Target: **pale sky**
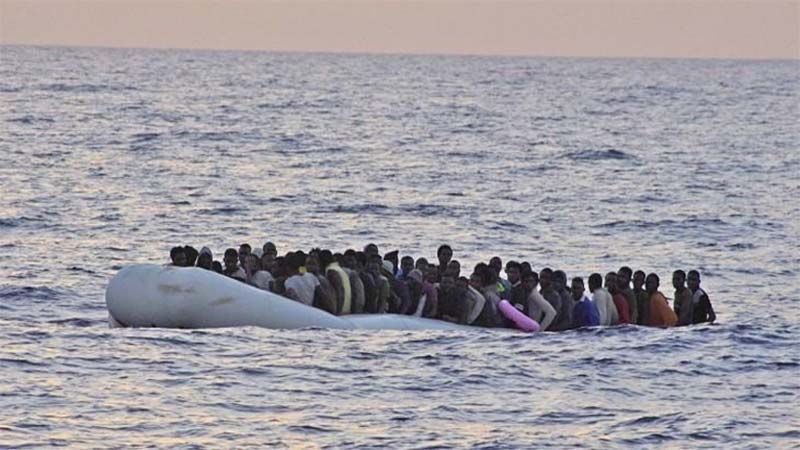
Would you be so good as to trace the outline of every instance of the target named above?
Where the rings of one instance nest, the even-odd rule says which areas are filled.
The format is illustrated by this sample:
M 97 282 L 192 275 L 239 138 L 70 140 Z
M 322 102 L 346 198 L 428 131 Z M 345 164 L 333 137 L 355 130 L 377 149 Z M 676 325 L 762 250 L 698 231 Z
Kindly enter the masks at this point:
M 237 49 L 257 50 L 388 53 L 640 57 L 785 58 L 800 59 L 800 0 L 414 0 L 284 0 L 268 1 L 246 0 L 0 0 L 0 44 L 172 48 Z

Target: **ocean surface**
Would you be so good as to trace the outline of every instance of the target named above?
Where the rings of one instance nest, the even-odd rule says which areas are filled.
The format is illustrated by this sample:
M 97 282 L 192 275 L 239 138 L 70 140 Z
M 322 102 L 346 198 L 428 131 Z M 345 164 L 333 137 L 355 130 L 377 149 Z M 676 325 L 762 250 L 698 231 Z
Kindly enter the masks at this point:
M 800 61 L 637 60 L 320 54 L 0 47 L 0 448 L 264 447 L 329 448 L 800 448 Z M 466 269 L 493 256 L 563 269 L 571 278 L 628 266 L 662 275 L 662 290 L 671 298 L 670 271 L 698 268 L 718 315 L 718 324 L 668 330 L 627 327 L 529 335 L 483 330 L 452 332 L 283 331 L 252 328 L 206 330 L 108 329 L 104 292 L 110 278 L 127 263 L 165 263 L 172 245 L 209 246 L 217 255 L 245 241 L 257 246 L 273 240 L 281 253 L 318 246 L 342 250 L 375 242 L 382 249 L 435 259 L 436 246 L 448 242 Z

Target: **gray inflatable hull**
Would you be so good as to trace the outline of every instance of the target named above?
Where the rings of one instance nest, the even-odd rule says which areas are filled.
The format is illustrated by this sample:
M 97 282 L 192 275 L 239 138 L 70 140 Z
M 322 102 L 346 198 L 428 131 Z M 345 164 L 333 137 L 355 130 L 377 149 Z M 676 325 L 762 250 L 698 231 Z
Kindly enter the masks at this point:
M 123 268 L 110 282 L 106 291 L 106 300 L 111 326 L 179 328 L 203 328 L 256 326 L 273 329 L 292 329 L 313 327 L 339 329 L 444 330 L 475 329 L 443 321 L 388 314 L 373 314 L 337 316 L 203 269 L 153 265 L 134 265 Z

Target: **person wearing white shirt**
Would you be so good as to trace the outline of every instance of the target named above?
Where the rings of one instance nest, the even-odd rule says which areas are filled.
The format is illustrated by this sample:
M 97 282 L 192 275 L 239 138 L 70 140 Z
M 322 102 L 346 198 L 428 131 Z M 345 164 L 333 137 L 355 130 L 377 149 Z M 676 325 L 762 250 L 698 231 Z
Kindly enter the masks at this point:
M 619 318 L 617 310 L 612 297 L 608 290 L 602 287 L 603 277 L 598 273 L 592 273 L 588 279 L 589 289 L 592 293 L 592 298 L 599 312 L 601 326 L 612 326 L 619 324 Z

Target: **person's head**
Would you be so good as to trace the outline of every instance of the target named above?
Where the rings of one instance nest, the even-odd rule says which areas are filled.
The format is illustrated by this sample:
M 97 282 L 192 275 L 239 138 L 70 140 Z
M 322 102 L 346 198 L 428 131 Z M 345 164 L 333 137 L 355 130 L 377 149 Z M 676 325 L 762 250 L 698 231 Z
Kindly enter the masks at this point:
M 597 273 L 593 273 L 589 276 L 588 283 L 590 292 L 594 292 L 597 288 L 598 289 L 602 287 L 602 278 L 601 274 Z
M 197 266 L 204 269 L 210 270 L 212 269 L 213 257 L 211 250 L 204 246 L 200 251 L 196 262 Z
M 179 246 L 175 246 L 170 251 L 170 256 L 173 266 L 183 267 L 186 266 L 187 259 L 184 248 Z
M 395 250 L 385 254 L 383 259 L 392 263 L 392 264 L 395 269 L 396 270 L 399 264 L 399 251 Z
M 277 249 L 274 243 L 270 242 L 266 242 L 263 246 L 262 249 L 263 255 L 270 254 L 273 258 L 277 257 Z
M 530 272 L 533 272 L 532 266 L 529 262 L 525 261 L 525 262 L 520 263 L 520 271 L 521 275 L 523 275 Z
M 320 265 L 319 260 L 317 254 L 309 254 L 306 258 L 305 263 L 306 271 L 317 276 L 320 272 Z
M 612 293 L 616 293 L 617 287 L 617 274 L 614 272 L 608 272 L 605 276 L 605 287 L 608 291 Z
M 482 269 L 480 274 L 482 278 L 482 286 L 495 286 L 497 283 L 499 278 L 498 275 L 493 267 L 487 267 Z
M 515 261 L 509 261 L 506 265 L 505 270 L 508 280 L 511 284 L 515 284 L 520 281 L 520 264 Z
M 342 264 L 343 266 L 352 270 L 357 270 L 358 267 L 356 255 L 356 251 L 353 249 L 349 249 L 345 251 L 342 260 Z
M 453 255 L 452 248 L 446 244 L 442 244 L 437 250 L 437 257 L 440 266 L 448 267 L 447 266 L 450 261 Z
M 644 285 L 645 281 L 645 276 L 646 276 L 645 272 L 641 270 L 638 270 L 634 272 L 633 277 L 633 283 L 634 289 L 642 289 Z
M 306 256 L 301 252 L 294 252 L 287 255 L 286 260 L 286 264 L 288 268 L 290 276 L 299 273 L 299 268 L 304 265 L 306 260 Z
M 248 273 L 252 274 L 260 270 L 261 270 L 260 259 L 254 254 L 250 253 L 245 257 L 244 264 L 244 268 Z
M 687 275 L 687 285 L 693 292 L 700 288 L 701 278 L 699 272 L 696 270 L 690 270 Z
M 461 265 L 459 261 L 453 259 L 448 262 L 445 272 L 448 273 L 456 279 L 458 279 L 460 276 Z
M 423 272 L 427 271 L 429 264 L 426 258 L 422 257 L 418 258 L 415 264 L 415 269 L 419 270 Z
M 275 255 L 268 253 L 263 253 L 261 259 L 261 263 L 262 269 L 273 273 L 275 266 Z
M 359 270 L 364 270 L 366 269 L 367 261 L 367 255 L 362 251 L 360 251 L 355 254 L 357 266 L 358 266 Z
M 481 274 L 477 272 L 473 272 L 470 276 L 469 281 L 469 285 L 474 288 L 477 289 L 481 289 L 483 286 L 483 280 Z
M 493 256 L 490 260 L 488 265 L 495 273 L 498 278 L 503 266 L 502 261 L 502 259 L 498 256 Z
M 403 275 L 405 276 L 409 274 L 415 268 L 414 263 L 414 258 L 410 256 L 404 256 L 400 262 L 400 269 Z
M 274 270 L 271 274 L 276 278 L 287 277 L 288 270 L 287 260 L 285 256 L 279 256 L 275 258 L 274 266 Z
M 577 301 L 582 299 L 584 294 L 584 280 L 580 277 L 574 277 L 571 282 L 571 286 L 572 294 L 573 299 Z
M 211 268 L 214 272 L 219 273 L 221 274 L 223 271 L 222 264 L 218 261 L 213 261 L 212 264 Z
M 553 285 L 553 272 L 551 268 L 543 268 L 539 273 L 539 283 L 542 289 L 545 290 L 552 289 Z
M 226 270 L 234 270 L 238 268 L 239 255 L 236 249 L 232 248 L 225 249 L 223 260 Z
M 439 282 L 439 273 L 438 268 L 432 265 L 429 265 L 426 271 L 423 272 L 425 281 L 428 283 L 433 284 Z
M 367 256 L 368 257 L 372 255 L 379 255 L 379 250 L 377 245 L 373 243 L 369 243 L 364 247 L 363 251 Z
M 248 255 L 252 252 L 252 248 L 248 243 L 244 243 L 239 246 L 238 254 L 239 256 L 240 263 L 243 267 L 244 265 L 244 261 L 247 255 Z
M 407 283 L 408 283 L 409 287 L 416 287 L 422 284 L 423 280 L 423 275 L 421 271 L 417 269 L 412 269 L 414 270 L 410 271 L 406 279 Z
M 674 289 L 679 290 L 683 289 L 685 287 L 686 279 L 686 275 L 684 271 L 679 269 L 674 271 L 672 275 L 672 282 Z
M 333 253 L 329 250 L 325 249 L 319 251 L 319 257 L 320 265 L 323 271 L 327 269 L 328 266 L 334 262 Z
M 539 282 L 539 278 L 536 272 L 530 271 L 532 272 L 527 272 L 522 275 L 522 281 L 524 286 L 526 290 L 531 291 L 535 290 Z
M 456 287 L 455 279 L 452 275 L 448 273 L 444 273 L 441 278 L 439 286 L 442 292 L 451 292 Z
M 557 270 L 553 272 L 553 284 L 558 288 L 566 288 L 567 276 L 565 272 L 561 270 Z
M 186 256 L 186 266 L 189 267 L 195 266 L 196 261 L 200 253 L 192 246 L 186 245 L 184 248 L 184 252 Z
M 651 294 L 657 291 L 660 284 L 660 280 L 657 274 L 651 273 L 647 275 L 645 283 L 645 290 Z
M 618 270 L 617 275 L 617 282 L 618 288 L 622 290 L 630 288 L 630 284 L 631 278 L 633 273 L 631 268 L 627 266 L 623 266 Z
M 366 271 L 374 275 L 379 275 L 381 272 L 381 266 L 383 261 L 380 255 L 376 254 L 372 254 L 368 256 L 367 255 Z
M 470 280 L 466 277 L 461 276 L 456 279 L 456 287 L 459 289 L 466 291 L 470 285 L 471 284 Z

